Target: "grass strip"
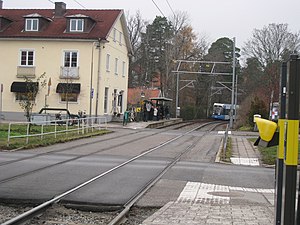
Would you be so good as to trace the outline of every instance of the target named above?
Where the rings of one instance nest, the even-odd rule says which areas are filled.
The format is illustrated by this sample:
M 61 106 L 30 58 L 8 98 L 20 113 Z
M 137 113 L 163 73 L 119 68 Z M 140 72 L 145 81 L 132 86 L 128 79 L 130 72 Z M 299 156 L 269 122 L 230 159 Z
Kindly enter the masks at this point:
M 57 131 L 62 131 L 56 134 L 56 139 L 54 134 L 49 134 L 42 136 L 44 137 L 38 136 L 29 137 L 29 141 L 26 145 L 26 138 L 22 137 L 23 138 L 14 138 L 10 140 L 10 144 L 11 145 L 7 146 L 8 124 L 0 124 L 0 150 L 8 150 L 25 149 L 29 149 L 39 147 L 52 145 L 58 143 L 62 143 L 84 138 L 95 136 L 102 135 L 112 132 L 105 129 L 94 129 L 93 131 L 89 130 L 89 132 L 85 132 L 83 133 L 76 130 L 67 132 L 62 132 L 66 128 L 63 126 L 56 126 Z M 15 125 L 11 131 L 11 135 L 17 136 L 18 135 L 22 135 L 26 134 L 27 126 L 23 125 Z M 41 126 L 35 125 L 30 127 L 30 134 L 41 134 Z M 44 133 L 49 132 L 54 132 L 55 129 L 54 126 L 44 126 Z M 70 130 L 73 127 L 69 127 Z

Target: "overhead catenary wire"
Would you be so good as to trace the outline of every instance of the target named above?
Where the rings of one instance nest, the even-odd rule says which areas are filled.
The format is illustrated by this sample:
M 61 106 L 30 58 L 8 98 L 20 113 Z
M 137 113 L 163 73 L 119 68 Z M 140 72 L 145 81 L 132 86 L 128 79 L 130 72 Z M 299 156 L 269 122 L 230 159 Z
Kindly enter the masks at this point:
M 75 2 L 83 8 L 86 9 L 86 7 L 77 0 L 72 0 Z M 53 4 L 55 4 L 55 2 L 51 0 L 47 0 Z
M 75 2 L 83 8 L 86 9 L 86 7 L 78 1 L 76 0 L 72 0 Z
M 165 17 L 164 13 L 162 11 L 159 7 L 155 2 L 156 1 L 152 0 L 153 3 L 160 12 L 161 13 L 163 17 Z
M 168 0 L 166 0 L 167 3 L 174 16 L 176 16 L 175 13 Z

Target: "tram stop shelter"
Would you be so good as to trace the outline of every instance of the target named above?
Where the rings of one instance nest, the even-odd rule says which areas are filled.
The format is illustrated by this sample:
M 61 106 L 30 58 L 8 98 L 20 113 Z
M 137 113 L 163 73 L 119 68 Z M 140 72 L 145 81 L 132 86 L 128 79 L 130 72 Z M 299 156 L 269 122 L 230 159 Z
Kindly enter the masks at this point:
M 156 101 L 155 104 L 158 105 L 165 105 L 165 102 L 169 102 L 174 101 L 172 99 L 164 97 L 154 97 L 149 99 L 152 101 Z
M 150 98 L 151 102 L 153 102 L 156 106 L 157 107 L 159 108 L 159 112 L 162 112 L 160 113 L 159 113 L 158 117 L 162 119 L 163 118 L 169 119 L 170 117 L 170 105 L 166 103 L 172 101 L 172 99 L 164 97 L 153 97 L 155 98 Z

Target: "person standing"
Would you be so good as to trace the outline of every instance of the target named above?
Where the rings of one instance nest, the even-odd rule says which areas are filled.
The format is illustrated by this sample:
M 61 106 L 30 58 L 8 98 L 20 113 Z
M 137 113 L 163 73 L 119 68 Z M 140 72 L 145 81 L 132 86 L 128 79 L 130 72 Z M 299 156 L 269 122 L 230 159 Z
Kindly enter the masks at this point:
M 158 116 L 158 110 L 156 106 L 155 106 L 153 110 L 153 119 L 154 121 L 158 121 L 157 114 Z
M 124 113 L 123 118 L 123 126 L 127 125 L 129 117 L 129 112 L 127 109 Z
M 167 120 L 170 119 L 170 115 L 169 108 L 167 105 L 165 108 L 165 117 Z
M 152 107 L 150 103 L 150 102 L 147 102 L 146 105 L 146 123 L 149 119 L 151 108 Z

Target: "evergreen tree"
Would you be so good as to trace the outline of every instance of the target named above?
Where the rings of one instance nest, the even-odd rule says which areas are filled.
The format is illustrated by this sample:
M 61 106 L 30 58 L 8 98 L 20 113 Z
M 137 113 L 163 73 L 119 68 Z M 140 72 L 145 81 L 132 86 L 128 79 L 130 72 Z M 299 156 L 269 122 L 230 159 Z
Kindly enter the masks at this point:
M 173 36 L 173 29 L 171 23 L 164 17 L 157 16 L 153 22 L 146 27 L 146 33 L 142 34 L 142 45 L 144 53 L 144 64 L 145 78 L 149 83 L 153 81 L 154 78 L 159 78 L 160 82 L 160 87 L 163 94 L 164 91 L 164 86 L 166 83 L 166 77 L 168 72 L 166 69 L 166 63 L 168 62 L 171 48 L 171 43 Z

